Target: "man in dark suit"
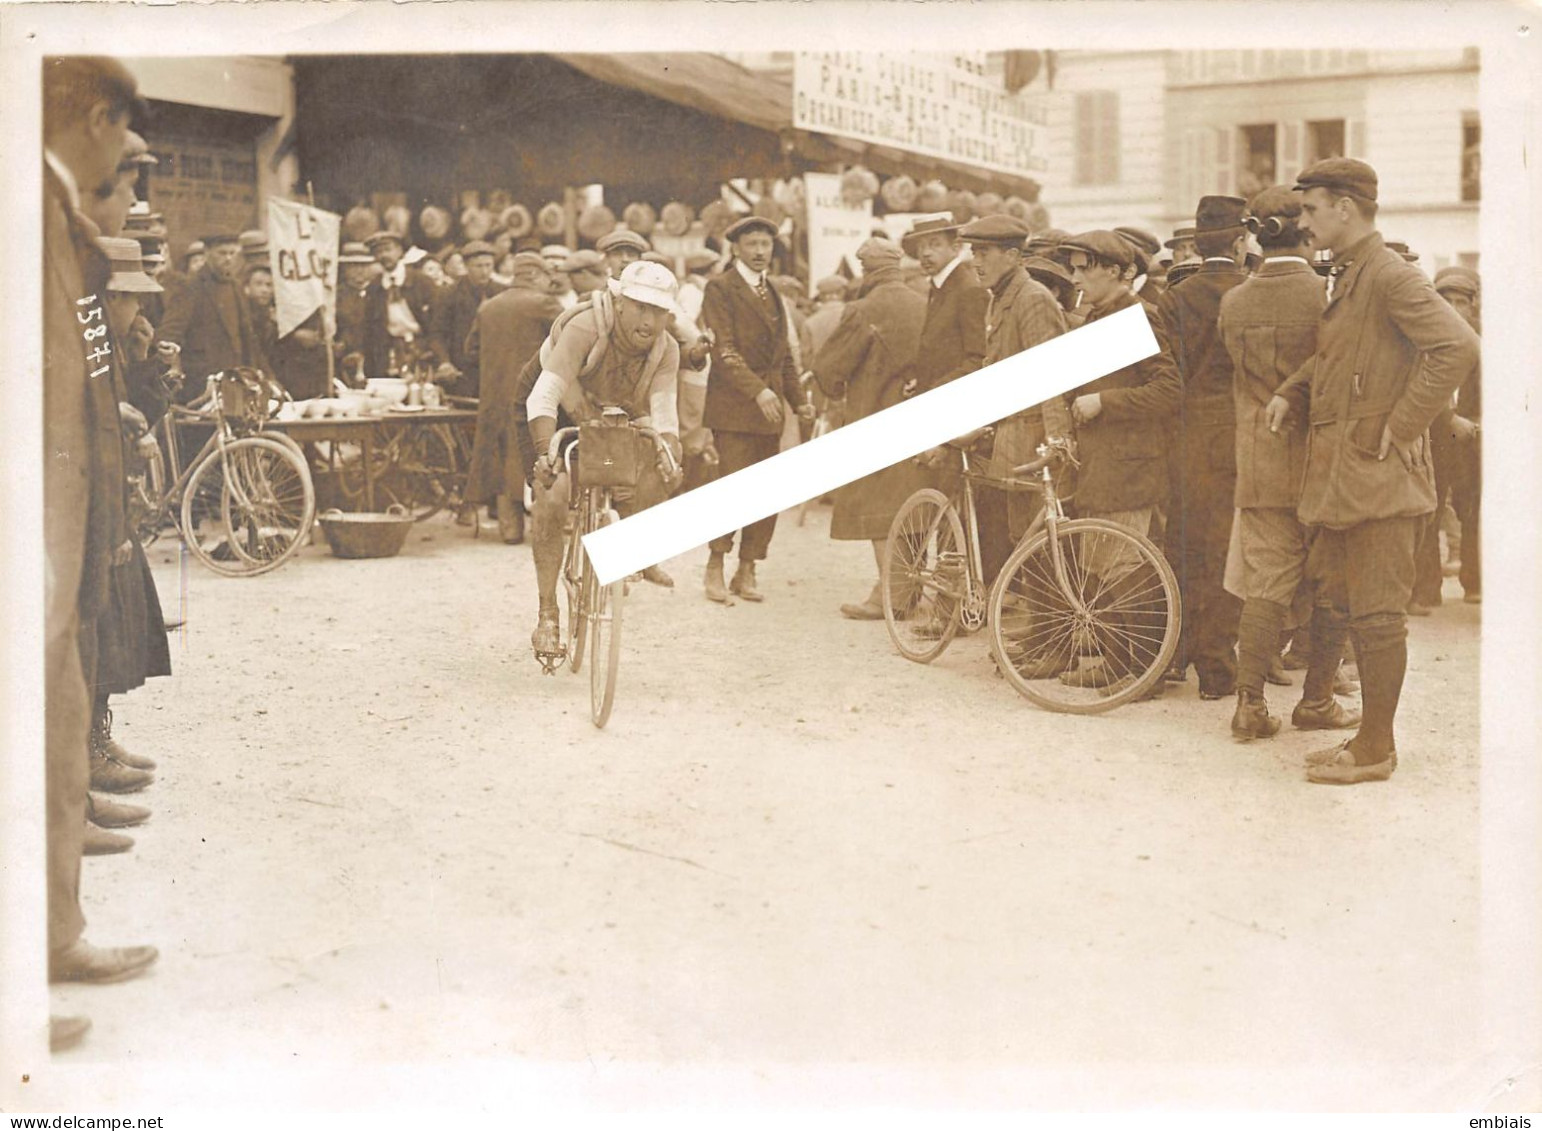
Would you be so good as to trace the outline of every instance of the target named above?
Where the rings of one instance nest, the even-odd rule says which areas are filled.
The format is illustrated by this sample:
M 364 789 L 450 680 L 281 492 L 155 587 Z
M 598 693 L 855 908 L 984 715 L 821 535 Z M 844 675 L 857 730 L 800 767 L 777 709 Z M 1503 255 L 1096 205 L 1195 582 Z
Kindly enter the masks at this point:
M 550 267 L 538 253 L 522 251 L 513 258 L 513 286 L 479 306 L 467 344 L 467 355 L 480 366 L 481 393 L 474 446 L 468 478 L 467 503 L 473 505 L 494 502 L 502 538 L 509 545 L 524 541 L 524 475 L 519 455 L 517 430 L 522 432 L 525 423 L 524 400 L 529 394 L 518 389 L 522 370 L 540 348 L 562 308 L 551 287 Z
M 792 319 L 784 301 L 766 277 L 775 246 L 776 224 L 752 215 L 736 222 L 724 233 L 735 249 L 734 267 L 708 281 L 701 319 L 715 336 L 703 424 L 713 432 L 722 474 L 726 476 L 777 454 L 787 406 L 800 403 L 799 373 L 793 359 Z M 764 599 L 756 584 L 755 565 L 766 556 L 776 522 L 775 514 L 745 527 L 740 536 L 738 567 L 730 585 L 724 587 L 724 557 L 734 547 L 733 531 L 710 542 L 705 588 L 708 599 L 724 603 L 730 591 L 751 602 Z
M 43 70 L 44 409 L 45 595 L 45 761 L 49 975 L 51 981 L 114 981 L 135 975 L 156 960 L 152 946 L 102 950 L 84 941 L 79 885 L 88 779 L 88 745 L 94 673 L 86 671 L 88 656 L 81 630 L 105 605 L 112 560 L 123 534 L 121 445 L 112 386 L 102 379 L 111 371 L 103 293 L 109 270 L 80 211 L 82 196 L 110 184 L 122 154 L 130 116 L 138 103 L 135 79 L 121 64 L 109 59 L 77 57 L 45 59 Z M 85 1018 L 52 1018 L 51 1045 L 57 1049 L 79 1042 L 89 1024 Z
M 1316 352 L 1280 389 L 1265 411 L 1271 428 L 1279 428 L 1292 410 L 1311 424 L 1298 518 L 1315 529 L 1313 551 L 1330 571 L 1345 576 L 1351 635 L 1362 685 L 1362 722 L 1356 735 L 1344 744 L 1307 756 L 1308 781 L 1346 785 L 1388 779 L 1396 767 L 1395 717 L 1407 667 L 1406 610 L 1413 588 L 1418 530 L 1436 506 L 1427 430 L 1479 362 L 1479 339 L 1470 327 L 1436 292 L 1424 274 L 1386 246 L 1375 226 L 1378 186 L 1375 170 L 1363 161 L 1333 157 L 1303 170 L 1294 187 L 1303 193 L 1299 225 L 1316 250 L 1334 253 L 1329 300 L 1320 324 Z
M 437 289 L 435 284 L 419 271 L 403 263 L 403 241 L 395 232 L 382 230 L 373 234 L 366 243 L 380 268 L 380 274 L 368 283 L 365 296 L 364 364 L 369 377 L 398 377 L 419 352 L 425 350 Z
M 439 296 L 433 312 L 430 338 L 432 349 L 440 361 L 437 380 L 449 384 L 454 393 L 465 396 L 480 396 L 479 361 L 467 353 L 467 339 L 475 324 L 477 313 L 482 303 L 507 289 L 492 278 L 496 255 L 493 245 L 480 241 L 471 241 L 460 251 L 467 273 Z
M 813 360 L 812 373 L 827 396 L 845 399 L 845 420 L 857 421 L 898 403 L 909 380 L 919 345 L 927 303 L 908 286 L 900 269 L 902 248 L 887 239 L 871 238 L 856 253 L 864 271 L 858 298 L 846 305 L 840 323 Z M 884 563 L 889 527 L 898 509 L 914 491 L 925 485 L 925 478 L 912 460 L 906 460 L 841 487 L 835 494 L 835 508 L 830 531 L 833 540 L 871 540 L 880 572 Z M 881 581 L 863 602 L 842 604 L 841 613 L 849 619 L 883 620 Z
M 1233 365 L 1216 328 L 1223 296 L 1248 278 L 1240 266 L 1246 253 L 1245 199 L 1206 195 L 1198 204 L 1194 239 L 1203 259 L 1200 271 L 1171 288 L 1157 304 L 1184 388 L 1179 416 L 1180 480 L 1167 516 L 1177 538 L 1184 633 L 1189 645 L 1184 655 L 1196 666 L 1200 698 L 1210 700 L 1232 696 L 1236 690 L 1237 664 L 1235 650 L 1241 602 L 1223 587 L 1236 493 L 1236 413 L 1233 394 Z
M 376 272 L 375 261 L 362 242 L 347 242 L 342 245 L 339 261 L 340 278 L 338 288 L 336 334 L 333 345 L 338 358 L 348 362 L 339 367 L 345 380 L 353 378 L 356 365 L 362 368 L 366 338 L 366 301 L 370 281 Z
M 241 365 L 269 371 L 268 361 L 262 350 L 259 331 L 237 281 L 243 261 L 237 236 L 218 234 L 203 237 L 207 250 L 207 262 L 176 297 L 158 330 L 158 341 L 172 343 L 180 347 L 181 366 L 188 379 L 180 395 L 184 401 L 196 400 L 204 392 L 208 375 Z
M 986 313 L 989 295 L 970 263 L 958 234 L 960 227 L 947 213 L 918 219 L 902 241 L 904 251 L 917 259 L 928 281 L 928 294 L 917 355 L 912 367 L 915 395 L 925 393 L 981 368 L 986 352 Z

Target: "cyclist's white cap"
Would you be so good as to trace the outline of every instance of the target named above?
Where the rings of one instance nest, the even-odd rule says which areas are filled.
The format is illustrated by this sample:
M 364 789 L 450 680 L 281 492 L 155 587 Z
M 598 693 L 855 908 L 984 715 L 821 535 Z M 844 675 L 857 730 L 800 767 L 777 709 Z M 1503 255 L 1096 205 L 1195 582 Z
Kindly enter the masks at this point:
M 673 311 L 678 291 L 678 284 L 673 272 L 661 264 L 641 260 L 626 266 L 618 281 L 620 294 L 641 303 Z

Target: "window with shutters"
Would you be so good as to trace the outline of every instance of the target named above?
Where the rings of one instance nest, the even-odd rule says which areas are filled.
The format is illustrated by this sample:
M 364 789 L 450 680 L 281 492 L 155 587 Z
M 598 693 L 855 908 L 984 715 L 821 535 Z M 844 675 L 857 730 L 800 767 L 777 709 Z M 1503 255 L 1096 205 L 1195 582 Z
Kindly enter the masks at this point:
M 1342 157 L 1346 155 L 1346 124 L 1344 119 L 1310 121 L 1306 123 L 1307 141 L 1307 148 L 1305 160 L 1307 165 L 1332 157 Z
M 1119 182 L 1119 98 L 1117 92 L 1109 91 L 1078 92 L 1075 101 L 1075 158 L 1074 183 L 1079 186 L 1110 185 Z
M 1273 123 L 1239 126 L 1235 178 L 1235 191 L 1237 196 L 1250 197 L 1277 181 L 1277 126 Z
M 1480 150 L 1481 133 L 1478 115 L 1474 113 L 1468 113 L 1463 116 L 1463 138 L 1461 172 L 1461 200 L 1465 202 L 1475 202 L 1481 199 L 1481 173 Z

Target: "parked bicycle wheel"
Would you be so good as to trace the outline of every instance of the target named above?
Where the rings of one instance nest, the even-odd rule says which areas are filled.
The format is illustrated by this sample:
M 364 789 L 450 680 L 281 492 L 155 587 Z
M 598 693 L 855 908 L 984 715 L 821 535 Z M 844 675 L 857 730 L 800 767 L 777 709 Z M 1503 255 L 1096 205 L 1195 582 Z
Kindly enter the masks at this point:
M 316 517 L 314 489 L 305 462 L 287 446 L 272 439 L 256 436 L 234 440 L 210 452 L 192 472 L 182 499 L 182 534 L 189 551 L 211 570 L 226 576 L 256 575 L 277 567 L 296 553 Z
M 591 569 L 585 569 L 590 581 L 592 600 L 589 610 L 591 677 L 591 709 L 594 726 L 604 727 L 610 716 L 613 705 L 619 668 L 622 616 L 625 582 L 619 580 L 608 585 L 599 584 Z M 619 515 L 613 510 L 608 510 L 598 519 L 597 528 L 619 522 Z
M 1053 542 L 1047 528 L 1018 547 L 1008 558 L 989 597 L 992 653 L 1000 671 L 1021 694 L 1048 710 L 1085 714 L 1101 712 L 1139 698 L 1159 681 L 1177 645 L 1181 619 L 1177 581 L 1162 552 L 1150 541 L 1116 523 L 1096 518 L 1058 522 Z
M 927 487 L 915 493 L 902 505 L 890 526 L 882 577 L 885 619 L 892 642 L 901 654 L 914 662 L 929 663 L 943 652 L 959 630 L 959 609 L 967 590 L 967 554 L 962 523 L 956 510 L 942 492 Z
M 381 480 L 385 488 L 420 522 L 459 500 L 455 492 L 457 462 L 455 447 L 446 427 L 414 427 L 404 432 L 395 448 L 393 461 Z

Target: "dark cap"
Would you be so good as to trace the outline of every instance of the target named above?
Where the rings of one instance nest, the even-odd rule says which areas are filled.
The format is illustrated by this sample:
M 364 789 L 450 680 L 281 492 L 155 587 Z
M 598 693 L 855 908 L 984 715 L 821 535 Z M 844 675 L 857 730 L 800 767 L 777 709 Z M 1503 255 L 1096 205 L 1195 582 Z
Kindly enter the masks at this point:
M 1029 275 L 1047 286 L 1062 285 L 1069 287 L 1073 285 L 1072 277 L 1061 264 L 1042 256 L 1030 256 L 1024 260 L 1023 266 Z
M 1060 246 L 1061 252 L 1080 251 L 1117 265 L 1122 269 L 1133 265 L 1135 261 L 1135 250 L 1129 242 L 1112 231 L 1094 230 L 1063 240 Z
M 1144 230 L 1131 226 L 1118 226 L 1113 231 L 1147 254 L 1147 257 L 1154 256 L 1161 250 L 1162 245 L 1155 235 Z
M 239 238 L 236 234 L 225 233 L 216 233 L 203 236 L 202 241 L 206 249 L 211 249 L 217 246 L 235 244 L 240 244 Z
M 595 244 L 595 249 L 603 253 L 619 247 L 631 248 L 641 254 L 652 249 L 648 240 L 640 234 L 629 229 L 615 229 L 600 237 Z
M 1021 248 L 1031 233 L 1030 227 L 1022 220 L 1005 213 L 995 213 L 971 221 L 962 227 L 959 233 L 959 238 L 968 243 Z
M 1365 162 L 1345 157 L 1336 157 L 1320 161 L 1310 166 L 1298 176 L 1294 188 L 1301 191 L 1316 187 L 1362 198 L 1373 202 L 1377 200 L 1378 181 L 1375 170 Z
M 779 230 L 776 224 L 767 218 L 756 215 L 750 215 L 739 220 L 726 229 L 724 235 L 727 240 L 734 242 L 753 231 L 764 231 L 774 239 L 779 235 Z
M 604 272 L 605 259 L 599 252 L 589 249 L 581 249 L 571 253 L 568 257 L 559 264 L 554 265 L 557 271 L 569 274 L 580 271 L 593 271 Z
M 1248 214 L 1261 221 L 1277 216 L 1287 220 L 1299 216 L 1301 212 L 1300 198 L 1295 192 L 1283 185 L 1274 185 L 1261 190 L 1248 201 Z
M 1476 271 L 1460 265 L 1454 265 L 1440 269 L 1434 276 L 1434 287 L 1437 292 L 1457 291 L 1476 297 L 1480 291 L 1480 277 Z
M 1205 196 L 1200 199 L 1196 212 L 1196 233 L 1219 232 L 1243 228 L 1243 219 L 1248 204 L 1243 198 L 1228 196 Z
M 460 254 L 463 260 L 468 260 L 475 256 L 491 256 L 496 257 L 497 253 L 495 248 L 485 241 L 475 240 L 467 243 L 460 249 Z M 454 249 L 450 249 L 452 253 Z

